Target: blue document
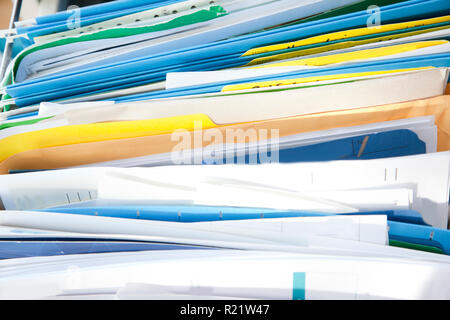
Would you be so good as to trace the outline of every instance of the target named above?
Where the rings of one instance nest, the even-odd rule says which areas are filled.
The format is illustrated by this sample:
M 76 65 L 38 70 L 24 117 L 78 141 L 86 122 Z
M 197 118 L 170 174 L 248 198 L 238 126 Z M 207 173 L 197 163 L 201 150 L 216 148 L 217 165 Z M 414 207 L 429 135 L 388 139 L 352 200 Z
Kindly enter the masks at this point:
M 3 239 L 0 238 L 0 259 L 9 259 L 31 257 L 82 254 L 121 252 L 149 251 L 162 250 L 178 250 L 215 249 L 215 248 L 204 246 L 196 246 L 177 244 L 150 242 L 119 241 L 91 239 L 64 239 L 54 238 L 47 239 L 31 238 L 16 239 L 12 240 L 7 238 Z

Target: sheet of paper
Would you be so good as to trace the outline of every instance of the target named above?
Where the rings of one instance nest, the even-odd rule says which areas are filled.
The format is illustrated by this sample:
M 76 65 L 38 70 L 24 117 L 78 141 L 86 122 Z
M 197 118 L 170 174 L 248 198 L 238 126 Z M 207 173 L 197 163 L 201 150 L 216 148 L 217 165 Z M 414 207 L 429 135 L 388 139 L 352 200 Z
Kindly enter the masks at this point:
M 131 283 L 159 286 L 166 290 L 183 294 L 203 294 L 258 299 L 431 299 L 447 299 L 450 295 L 449 289 L 450 273 L 447 264 L 428 261 L 417 261 L 413 264 L 409 259 L 390 259 L 367 256 L 355 256 L 341 257 L 330 254 L 319 254 L 311 255 L 267 252 L 216 250 L 190 250 L 173 252 L 144 252 L 125 254 L 104 254 L 101 258 L 91 254 L 84 257 L 47 257 L 43 259 L 18 259 L 19 261 L 0 261 L 0 275 L 1 297 L 36 299 L 66 294 L 71 295 L 90 293 L 114 293 Z M 15 273 L 7 272 L 14 267 Z
M 21 210 L 45 208 L 52 206 L 84 201 L 91 199 L 95 199 L 98 187 L 98 182 L 101 175 L 104 174 L 105 169 L 97 168 L 89 168 L 81 175 L 77 175 L 76 171 L 56 171 L 40 172 L 10 176 L 0 176 L 0 196 L 5 208 L 13 208 Z M 41 182 L 45 180 L 45 186 Z
M 252 235 L 254 231 L 261 231 L 267 234 L 278 232 L 287 235 L 295 236 L 295 234 L 326 236 L 332 238 L 342 239 L 366 242 L 378 244 L 387 244 L 388 237 L 386 216 L 380 215 L 375 216 L 343 216 L 321 217 L 283 218 L 266 219 L 246 220 L 207 222 L 201 222 L 191 223 L 194 227 L 198 227 L 203 230 L 218 231 L 233 234 Z
M 355 161 L 335 161 L 323 163 L 266 164 L 256 166 L 236 165 L 210 166 L 175 166 L 137 169 L 133 168 L 123 169 L 107 175 L 100 180 L 98 194 L 100 199 L 144 199 L 159 202 L 177 202 L 207 205 L 230 205 L 277 208 L 303 210 L 305 203 L 327 206 L 336 210 L 349 210 L 347 206 L 322 198 L 309 198 L 303 191 L 360 189 L 380 187 L 405 186 L 415 188 L 415 197 L 411 207 L 422 214 L 425 222 L 439 228 L 446 228 L 448 220 L 449 178 L 450 151 L 429 154 L 386 159 Z M 291 175 L 295 172 L 295 178 Z

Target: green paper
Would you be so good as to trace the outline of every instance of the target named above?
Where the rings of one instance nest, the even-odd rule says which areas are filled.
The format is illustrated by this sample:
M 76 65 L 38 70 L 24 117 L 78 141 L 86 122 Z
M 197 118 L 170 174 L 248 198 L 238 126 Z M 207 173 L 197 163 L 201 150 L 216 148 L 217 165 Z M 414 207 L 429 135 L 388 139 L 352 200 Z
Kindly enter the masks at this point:
M 435 253 L 442 254 L 444 254 L 443 250 L 439 248 L 436 247 L 423 245 L 406 242 L 402 241 L 394 240 L 389 240 L 389 245 L 392 246 L 410 249 Z
M 0 130 L 1 130 L 9 128 L 21 126 L 25 125 L 29 125 L 37 123 L 44 120 L 52 118 L 52 116 L 48 117 L 46 117 L 37 119 L 27 120 L 14 122 L 8 123 L 0 124 Z

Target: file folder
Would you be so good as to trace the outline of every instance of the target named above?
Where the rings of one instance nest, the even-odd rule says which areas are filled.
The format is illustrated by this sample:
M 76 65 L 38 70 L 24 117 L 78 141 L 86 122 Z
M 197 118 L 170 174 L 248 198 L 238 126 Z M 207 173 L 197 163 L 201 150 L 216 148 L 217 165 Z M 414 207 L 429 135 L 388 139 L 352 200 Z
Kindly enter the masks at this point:
M 150 243 L 141 242 L 141 243 L 126 242 L 86 241 L 62 241 L 56 239 L 52 241 L 32 241 L 23 239 L 19 241 L 12 241 L 0 240 L 0 244 L 2 247 L 2 251 L 0 254 L 0 260 L 5 259 L 11 259 L 35 257 L 68 255 L 79 254 L 93 254 L 113 252 L 129 252 L 155 250 L 180 250 L 209 249 L 206 247 L 200 247 L 181 245 Z

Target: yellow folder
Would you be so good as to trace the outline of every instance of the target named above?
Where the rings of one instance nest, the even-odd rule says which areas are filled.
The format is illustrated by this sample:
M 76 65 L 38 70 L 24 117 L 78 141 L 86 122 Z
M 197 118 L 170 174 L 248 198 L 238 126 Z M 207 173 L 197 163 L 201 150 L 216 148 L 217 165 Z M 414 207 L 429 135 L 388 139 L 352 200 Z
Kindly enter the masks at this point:
M 10 136 L 0 140 L 0 162 L 15 154 L 30 150 L 59 146 L 92 142 L 147 136 L 171 133 L 177 129 L 194 130 L 196 124 L 201 123 L 202 128 L 212 128 L 217 126 L 208 116 L 201 114 L 193 114 L 195 115 L 178 116 L 166 118 L 131 121 L 126 121 L 99 123 L 76 125 L 71 125 L 45 129 L 36 131 L 22 133 Z
M 389 70 L 375 71 L 354 73 L 340 74 L 326 75 L 309 77 L 289 79 L 272 80 L 268 81 L 241 83 L 243 84 L 228 85 L 222 88 L 222 92 L 236 91 L 241 90 L 247 90 L 268 87 L 275 87 L 279 86 L 300 84 L 307 83 L 311 83 L 320 81 L 339 80 L 356 78 L 360 77 L 373 76 L 379 75 L 421 70 L 433 68 L 434 67 L 423 67 L 421 68 L 400 69 L 394 70 Z
M 430 41 L 423 41 L 389 46 L 371 49 L 362 50 L 316 57 L 295 60 L 252 67 L 253 68 L 281 67 L 290 66 L 322 66 L 326 65 L 359 60 L 363 60 L 393 55 L 407 52 L 448 43 L 448 40 L 432 40 Z
M 272 45 L 251 49 L 242 55 L 244 56 L 254 55 L 258 54 L 271 52 L 309 45 L 344 39 L 360 36 L 405 29 L 417 27 L 450 21 L 450 15 L 440 17 L 404 22 L 370 27 L 347 30 L 325 34 L 304 39 L 297 41 Z

